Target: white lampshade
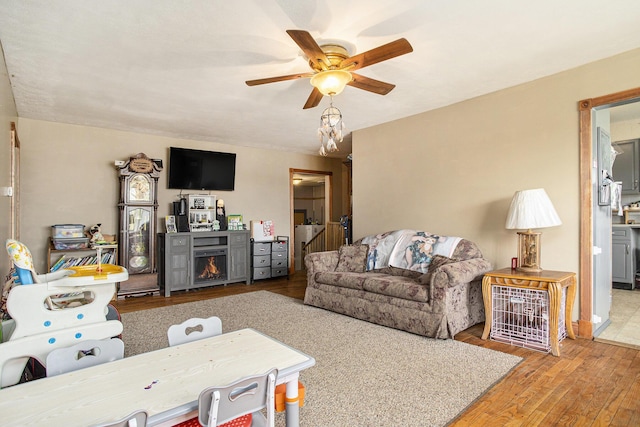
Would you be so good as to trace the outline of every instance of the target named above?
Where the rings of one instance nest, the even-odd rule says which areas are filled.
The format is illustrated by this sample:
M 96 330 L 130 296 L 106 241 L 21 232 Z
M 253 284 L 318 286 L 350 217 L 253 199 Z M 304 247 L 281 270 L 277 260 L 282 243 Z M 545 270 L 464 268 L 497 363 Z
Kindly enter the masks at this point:
M 509 210 L 505 227 L 508 229 L 532 229 L 543 228 L 561 225 L 562 223 L 556 212 L 552 203 L 544 189 L 540 188 L 536 189 L 517 191 L 514 195 Z

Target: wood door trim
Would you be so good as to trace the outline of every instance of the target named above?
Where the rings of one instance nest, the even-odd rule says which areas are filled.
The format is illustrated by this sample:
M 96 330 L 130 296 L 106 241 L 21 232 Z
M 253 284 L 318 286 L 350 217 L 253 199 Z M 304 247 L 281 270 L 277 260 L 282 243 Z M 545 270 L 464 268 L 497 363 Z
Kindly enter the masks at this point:
M 328 186 L 325 186 L 325 195 L 328 191 L 329 196 L 328 207 L 329 214 L 325 221 L 329 221 L 332 217 L 333 213 L 333 172 L 329 171 L 322 171 L 302 169 L 290 168 L 289 171 L 290 195 L 290 217 L 289 262 L 289 273 L 292 274 L 295 272 L 295 266 L 293 262 L 295 246 L 293 243 L 295 239 L 294 234 L 295 229 L 294 222 L 294 208 L 295 204 L 294 199 L 294 190 L 293 177 L 295 173 L 308 174 L 313 174 L 327 176 L 329 177 L 328 182 Z
M 580 187 L 580 225 L 579 252 L 580 268 L 579 266 L 580 282 L 579 286 L 580 292 L 578 330 L 578 336 L 589 339 L 593 338 L 593 258 L 593 233 L 592 229 L 593 219 L 592 163 L 593 159 L 592 140 L 592 109 L 600 107 L 613 106 L 617 104 L 623 104 L 640 97 L 640 87 L 606 95 L 582 100 L 578 104 L 579 113 L 580 169 L 579 183 Z

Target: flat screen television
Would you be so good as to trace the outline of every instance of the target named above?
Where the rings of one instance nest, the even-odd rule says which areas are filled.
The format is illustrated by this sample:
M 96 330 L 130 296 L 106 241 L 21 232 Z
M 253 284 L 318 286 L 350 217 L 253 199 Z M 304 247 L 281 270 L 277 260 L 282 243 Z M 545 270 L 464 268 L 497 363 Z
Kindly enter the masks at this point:
M 170 147 L 168 189 L 202 190 L 233 191 L 235 184 L 235 174 L 236 154 L 174 147 Z

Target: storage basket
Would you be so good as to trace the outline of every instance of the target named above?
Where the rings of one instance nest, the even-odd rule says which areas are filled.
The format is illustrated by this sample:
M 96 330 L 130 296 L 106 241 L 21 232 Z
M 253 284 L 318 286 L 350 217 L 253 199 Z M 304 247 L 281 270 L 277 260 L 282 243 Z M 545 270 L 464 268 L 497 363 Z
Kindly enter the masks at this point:
M 71 250 L 84 249 L 89 247 L 89 243 L 90 239 L 88 238 L 68 238 L 64 239 L 53 239 L 53 245 L 56 250 Z
M 54 239 L 60 239 L 81 238 L 85 237 L 84 230 L 85 226 L 81 224 L 58 224 L 51 226 L 51 237 Z
M 551 352 L 550 337 L 550 327 L 549 316 L 550 312 L 548 291 L 542 290 L 492 285 L 492 318 L 490 339 L 538 351 Z M 563 340 L 566 336 L 565 314 L 566 298 L 566 288 L 562 288 L 562 292 L 558 326 L 558 341 Z

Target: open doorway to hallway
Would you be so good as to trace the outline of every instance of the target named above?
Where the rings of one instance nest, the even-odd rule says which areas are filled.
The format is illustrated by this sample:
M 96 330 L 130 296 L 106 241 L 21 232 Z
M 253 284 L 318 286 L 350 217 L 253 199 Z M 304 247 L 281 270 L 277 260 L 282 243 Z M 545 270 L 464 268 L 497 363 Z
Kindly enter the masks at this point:
M 314 240 L 319 238 L 325 229 L 327 224 L 331 219 L 332 208 L 331 187 L 332 172 L 290 169 L 292 222 L 291 227 L 293 246 L 292 250 L 294 270 L 304 270 L 303 258 L 303 248 Z

